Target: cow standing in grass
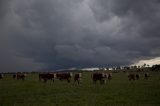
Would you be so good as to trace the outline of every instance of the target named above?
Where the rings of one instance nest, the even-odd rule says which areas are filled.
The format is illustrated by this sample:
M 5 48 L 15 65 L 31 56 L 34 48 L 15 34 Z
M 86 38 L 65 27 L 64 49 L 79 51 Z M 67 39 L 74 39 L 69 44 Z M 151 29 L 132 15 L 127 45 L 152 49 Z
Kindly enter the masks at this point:
M 18 75 L 14 74 L 13 75 L 13 79 L 16 79 L 16 76 Z
M 140 77 L 139 74 L 131 73 L 129 75 L 128 73 L 128 78 L 131 82 L 131 80 L 135 81 L 133 80 L 139 80 Z
M 81 80 L 82 76 L 82 73 L 76 73 L 74 77 L 74 82 L 77 82 L 79 84 Z
M 135 78 L 135 74 L 131 73 L 133 74 L 129 74 L 128 77 L 128 78 L 131 82 L 132 79 L 134 82 Z
M 146 80 L 148 80 L 150 76 L 149 73 L 145 73 L 144 76 Z
M 100 84 L 104 84 L 105 83 L 107 78 L 108 78 L 108 75 L 104 73 L 96 72 L 97 73 L 93 73 L 92 78 L 93 82 L 96 83 L 98 79 L 99 82 L 100 80 Z
M 25 80 L 25 77 L 28 76 L 24 73 L 18 73 L 17 72 L 16 77 L 18 81 L 20 79 Z
M 108 73 L 107 77 L 108 75 L 108 77 L 109 82 L 112 78 L 112 73 Z
M 39 74 L 39 79 L 40 81 L 44 80 L 42 81 L 47 82 L 47 80 L 53 80 L 53 83 L 55 78 L 56 78 L 56 74 L 54 73 L 55 74 L 51 73 L 41 73 L 43 74 Z
M 60 81 L 67 80 L 68 83 L 70 83 L 72 75 L 72 73 L 57 73 L 56 75 L 57 79 L 62 80 Z
M 137 74 L 135 76 L 137 81 L 138 79 L 139 81 L 140 76 L 141 75 Z

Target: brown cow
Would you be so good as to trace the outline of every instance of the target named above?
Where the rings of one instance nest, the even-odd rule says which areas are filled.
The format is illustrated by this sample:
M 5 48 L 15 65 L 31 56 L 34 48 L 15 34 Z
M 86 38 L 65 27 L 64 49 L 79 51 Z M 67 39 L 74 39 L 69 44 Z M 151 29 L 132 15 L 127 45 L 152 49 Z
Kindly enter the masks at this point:
M 133 80 L 134 81 L 135 80 L 139 80 L 140 77 L 138 73 L 134 74 L 136 73 L 130 73 L 128 76 L 128 77 L 130 81 Z
M 40 82 L 42 80 L 45 82 L 47 82 L 47 80 L 53 80 L 54 83 L 54 78 L 56 78 L 56 74 L 54 73 L 55 74 L 51 73 L 42 73 L 44 74 L 39 74 L 39 78 Z
M 144 76 L 146 80 L 148 80 L 150 76 L 149 73 L 145 73 Z
M 96 83 L 98 79 L 100 82 L 100 84 L 104 84 L 106 82 L 106 78 L 108 78 L 108 75 L 104 73 L 97 72 L 92 74 L 92 79 L 94 83 Z
M 82 73 L 76 73 L 74 77 L 74 81 L 78 83 L 79 84 L 81 80 L 82 76 Z
M 25 80 L 25 77 L 28 76 L 24 73 L 18 73 L 17 72 L 16 77 L 18 81 L 20 79 Z
M 135 74 L 129 74 L 128 77 L 130 81 L 133 80 L 135 80 Z
M 57 79 L 62 80 L 60 81 L 64 80 L 67 80 L 69 84 L 70 80 L 71 82 L 72 73 L 57 73 L 56 75 Z

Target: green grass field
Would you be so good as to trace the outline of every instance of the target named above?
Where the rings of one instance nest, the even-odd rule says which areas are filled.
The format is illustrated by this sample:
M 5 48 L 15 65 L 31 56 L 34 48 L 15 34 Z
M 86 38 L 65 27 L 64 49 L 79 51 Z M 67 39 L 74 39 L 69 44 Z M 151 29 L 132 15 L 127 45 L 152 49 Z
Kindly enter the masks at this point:
M 28 74 L 25 81 L 19 80 L 20 81 L 14 80 L 13 80 L 11 75 L 8 75 L 3 78 L 5 79 L 0 80 L 0 106 L 160 106 L 160 73 L 156 73 L 152 72 L 151 74 L 151 78 L 148 80 L 144 80 L 143 74 L 141 72 L 141 76 L 140 80 L 136 81 L 128 81 L 126 74 L 122 72 L 118 73 L 113 73 L 113 78 L 111 81 L 104 85 L 100 85 L 99 83 L 95 84 L 94 85 L 91 79 L 91 73 L 89 72 L 84 72 L 83 74 L 82 83 L 79 85 L 73 82 L 73 79 L 71 83 L 67 83 L 67 81 L 63 81 L 55 80 L 55 82 L 48 81 L 47 83 L 39 82 L 38 79 L 38 74 Z

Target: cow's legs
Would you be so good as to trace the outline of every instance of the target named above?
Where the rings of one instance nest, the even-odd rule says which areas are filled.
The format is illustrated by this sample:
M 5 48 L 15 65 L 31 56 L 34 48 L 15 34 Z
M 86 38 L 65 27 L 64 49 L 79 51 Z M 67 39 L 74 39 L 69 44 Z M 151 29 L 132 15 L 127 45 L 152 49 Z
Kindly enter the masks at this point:
M 24 77 L 22 77 L 23 82 L 24 81 Z
M 70 79 L 67 79 L 68 83 L 70 83 Z
M 47 81 L 47 79 L 45 77 L 44 80 L 45 84 Z

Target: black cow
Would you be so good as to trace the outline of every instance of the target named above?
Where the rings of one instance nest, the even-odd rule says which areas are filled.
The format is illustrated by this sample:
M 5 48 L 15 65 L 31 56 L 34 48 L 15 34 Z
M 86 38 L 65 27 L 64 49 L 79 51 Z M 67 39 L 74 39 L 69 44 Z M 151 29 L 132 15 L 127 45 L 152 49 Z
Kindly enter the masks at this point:
M 100 82 L 100 84 L 104 84 L 106 81 L 106 77 L 107 79 L 108 75 L 104 73 L 97 72 L 92 74 L 92 79 L 94 83 L 96 83 L 98 79 Z
M 81 80 L 82 76 L 82 73 L 76 73 L 74 76 L 74 81 L 78 83 L 79 84 Z
M 16 79 L 17 75 L 15 74 L 13 74 L 13 79 Z
M 140 77 L 139 74 L 136 74 L 135 76 L 137 81 L 138 80 L 139 80 Z
M 1 80 L 4 76 L 1 72 L 0 74 L 0 78 Z

